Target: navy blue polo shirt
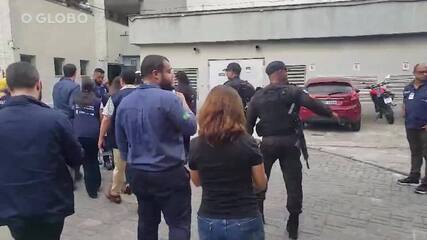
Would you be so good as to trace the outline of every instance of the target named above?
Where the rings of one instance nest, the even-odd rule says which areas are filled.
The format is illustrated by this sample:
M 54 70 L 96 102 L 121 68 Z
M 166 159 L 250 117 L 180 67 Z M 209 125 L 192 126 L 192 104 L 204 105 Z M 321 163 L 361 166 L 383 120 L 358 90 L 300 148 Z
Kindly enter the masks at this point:
M 58 110 L 62 112 L 70 119 L 72 119 L 73 115 L 73 110 L 72 108 L 73 104 L 73 100 L 75 97 L 80 91 L 80 86 L 74 82 L 74 80 L 67 78 L 63 78 L 57 82 L 54 86 L 52 93 L 53 101 L 54 105 L 54 109 Z
M 108 95 L 108 89 L 105 85 L 101 84 L 100 85 L 96 84 L 95 88 L 95 92 L 98 98 L 102 98 Z
M 405 123 L 407 129 L 421 129 L 427 125 L 427 85 L 425 84 L 416 89 L 413 83 L 405 87 L 403 95 L 404 95 L 405 115 Z
M 73 129 L 75 134 L 78 138 L 85 138 L 98 139 L 100 130 L 100 110 L 101 100 L 97 98 L 93 99 L 92 104 L 85 106 L 75 103 L 73 107 L 74 111 L 73 125 Z

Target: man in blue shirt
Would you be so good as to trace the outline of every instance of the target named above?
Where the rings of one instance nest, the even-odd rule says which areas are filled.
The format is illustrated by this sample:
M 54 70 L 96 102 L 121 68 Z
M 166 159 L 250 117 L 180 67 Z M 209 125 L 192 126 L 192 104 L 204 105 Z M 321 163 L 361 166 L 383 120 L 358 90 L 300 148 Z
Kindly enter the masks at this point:
M 71 64 L 66 64 L 63 68 L 64 77 L 59 80 L 54 86 L 52 94 L 53 98 L 54 105 L 54 109 L 58 110 L 62 112 L 71 120 L 73 116 L 73 108 L 72 110 L 73 103 L 73 99 L 76 94 L 80 92 L 80 86 L 75 82 L 77 69 L 75 65 Z
M 73 133 L 71 124 L 67 117 L 51 108 L 40 101 L 41 95 L 41 84 L 37 70 L 30 63 L 20 62 L 10 65 L 7 69 L 7 82 L 10 88 L 12 96 L 0 110 L 0 208 L 0 226 L 7 225 L 15 239 L 32 239 L 59 240 L 64 224 L 64 219 L 74 213 L 73 181 L 66 166 L 74 167 L 81 163 L 81 147 Z
M 95 92 L 97 97 L 101 99 L 104 105 L 105 105 L 108 99 L 108 88 L 104 85 L 105 72 L 104 70 L 100 68 L 96 68 L 94 71 L 93 77 L 95 84 Z
M 408 142 L 409 142 L 411 153 L 411 171 L 408 177 L 403 179 L 398 180 L 398 183 L 402 185 L 418 185 L 421 177 L 421 168 L 423 164 L 423 159 L 426 159 L 425 174 L 427 175 L 427 84 L 427 64 L 417 64 L 414 69 L 415 80 L 403 90 L 404 99 L 405 121 Z M 422 179 L 421 185 L 416 188 L 415 192 L 421 194 L 427 194 L 427 176 Z
M 63 68 L 64 77 L 61 78 L 54 86 L 52 94 L 53 98 L 54 105 L 54 109 L 58 110 L 67 116 L 71 120 L 74 115 L 73 106 L 73 102 L 75 97 L 80 91 L 80 86 L 75 82 L 77 70 L 76 66 L 73 64 L 66 64 Z M 77 181 L 81 180 L 83 176 L 80 172 L 80 166 L 76 166 L 74 170 L 74 179 Z
M 159 86 L 172 80 L 172 68 L 167 58 L 156 55 L 149 55 L 142 61 L 141 72 L 145 84 L 134 91 L 123 100 L 117 110 L 116 125 L 116 137 L 118 146 L 123 158 L 127 159 L 131 188 L 137 197 L 139 208 L 138 239 L 158 239 L 158 229 L 162 212 L 169 227 L 169 240 L 190 240 L 191 212 L 191 190 L 189 173 L 184 166 L 185 158 L 185 153 L 182 135 L 194 135 L 197 129 L 196 118 L 186 103 L 184 96 L 180 93 L 162 90 Z

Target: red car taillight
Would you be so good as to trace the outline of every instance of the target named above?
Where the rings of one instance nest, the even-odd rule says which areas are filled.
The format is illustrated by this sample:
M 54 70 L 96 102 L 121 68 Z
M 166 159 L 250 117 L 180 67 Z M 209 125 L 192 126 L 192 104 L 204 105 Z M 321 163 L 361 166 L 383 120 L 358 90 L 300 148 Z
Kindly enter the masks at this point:
M 351 106 L 357 104 L 359 101 L 359 95 L 357 93 L 353 93 L 351 96 L 347 96 L 344 100 L 342 105 L 349 106 Z

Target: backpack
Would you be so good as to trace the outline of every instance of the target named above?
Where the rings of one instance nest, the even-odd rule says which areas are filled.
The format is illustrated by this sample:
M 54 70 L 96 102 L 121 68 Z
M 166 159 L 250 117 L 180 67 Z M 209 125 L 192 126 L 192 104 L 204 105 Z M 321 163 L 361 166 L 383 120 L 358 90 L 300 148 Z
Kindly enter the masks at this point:
M 242 100 L 243 104 L 243 105 L 246 109 L 247 104 L 248 104 L 255 93 L 255 89 L 254 88 L 248 81 L 244 81 L 242 80 L 235 88 Z

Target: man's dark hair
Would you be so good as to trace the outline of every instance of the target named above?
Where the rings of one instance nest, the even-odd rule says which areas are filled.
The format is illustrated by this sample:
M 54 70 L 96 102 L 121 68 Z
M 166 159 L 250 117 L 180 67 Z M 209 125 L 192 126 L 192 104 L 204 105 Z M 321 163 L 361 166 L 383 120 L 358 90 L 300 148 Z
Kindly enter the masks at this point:
M 285 63 L 281 61 L 274 61 L 270 63 L 269 63 L 266 68 L 266 71 L 265 71 L 268 76 L 270 76 L 276 72 L 280 70 L 284 70 L 287 71 L 287 68 Z
M 121 89 L 121 84 L 120 82 L 121 78 L 122 77 L 119 76 L 115 77 L 112 81 L 110 85 L 109 92 L 111 95 L 115 95 L 113 94 L 117 92 Z
M 12 64 L 7 67 L 6 74 L 6 79 L 9 89 L 13 91 L 15 89 L 30 89 L 34 87 L 40 79 L 39 74 L 37 70 L 34 66 L 29 63 L 25 62 L 18 62 Z
M 104 70 L 100 68 L 97 68 L 93 71 L 101 74 L 105 74 L 105 71 Z
M 144 78 L 151 74 L 154 70 L 161 71 L 163 71 L 165 61 L 169 61 L 166 57 L 158 55 L 147 55 L 142 62 L 141 67 L 141 74 L 142 78 Z
M 64 77 L 68 77 L 69 78 L 75 76 L 77 69 L 75 65 L 73 64 L 66 64 L 66 66 L 65 64 L 63 68 L 64 76 Z
M 181 71 L 177 72 L 175 76 L 178 81 L 178 83 L 185 84 L 190 84 L 190 82 L 187 75 L 184 71 Z
M 123 70 L 125 71 L 122 71 L 121 76 L 120 74 L 122 81 L 126 84 L 135 84 L 136 79 L 136 75 L 134 71 L 127 70 Z
M 413 74 L 414 73 L 417 71 L 418 67 L 423 66 L 427 66 L 427 63 L 419 63 L 415 65 L 413 70 Z
M 240 76 L 242 69 L 240 65 L 241 64 L 235 63 L 237 62 L 233 62 L 229 64 L 228 64 L 227 68 L 224 70 L 227 71 L 232 72 L 239 76 Z

